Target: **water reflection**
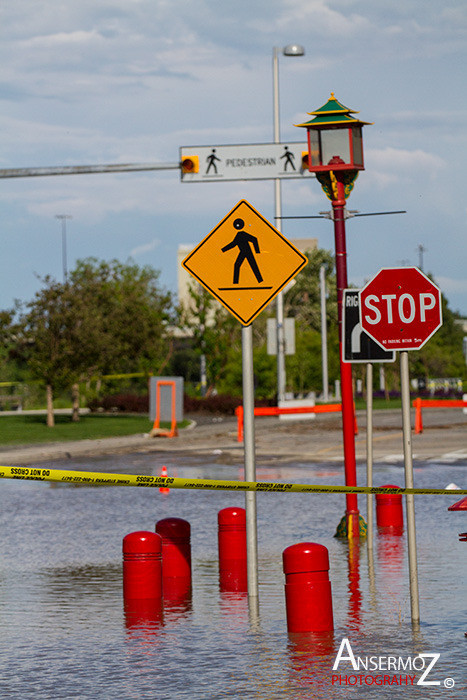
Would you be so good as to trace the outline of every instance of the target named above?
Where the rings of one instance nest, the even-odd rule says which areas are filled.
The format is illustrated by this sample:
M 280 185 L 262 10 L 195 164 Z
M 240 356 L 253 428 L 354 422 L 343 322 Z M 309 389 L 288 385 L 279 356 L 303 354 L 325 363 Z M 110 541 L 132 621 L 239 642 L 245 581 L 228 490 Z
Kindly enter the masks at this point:
M 168 592 L 164 587 L 163 601 L 165 624 L 168 626 L 172 626 L 186 620 L 193 610 L 193 602 L 191 585 L 185 586 L 180 585 L 170 588 Z
M 347 555 L 348 569 L 348 589 L 349 593 L 348 614 L 348 625 L 349 629 L 356 631 L 360 630 L 362 622 L 362 595 L 360 585 L 360 551 L 361 545 L 360 541 L 353 539 L 348 540 L 348 551 Z
M 331 692 L 331 678 L 330 674 L 336 653 L 336 645 L 333 631 L 323 633 L 299 633 L 289 634 L 287 647 L 289 666 L 288 680 L 294 689 L 300 689 L 301 693 L 295 697 L 310 697 L 328 700 Z M 310 696 L 301 694 L 306 690 L 311 691 Z
M 124 616 L 126 629 L 130 632 L 132 637 L 136 637 L 141 640 L 150 640 L 157 634 L 164 624 L 164 612 L 161 599 L 124 599 Z
M 228 624 L 232 629 L 245 628 L 248 626 L 249 616 L 248 593 L 244 592 L 234 592 L 220 591 L 220 609 L 223 620 L 223 623 Z
M 379 532 L 377 538 L 377 560 L 381 591 L 390 604 L 392 615 L 400 624 L 404 617 L 405 604 L 409 599 L 409 583 L 408 578 L 405 572 L 405 537 L 387 532 Z

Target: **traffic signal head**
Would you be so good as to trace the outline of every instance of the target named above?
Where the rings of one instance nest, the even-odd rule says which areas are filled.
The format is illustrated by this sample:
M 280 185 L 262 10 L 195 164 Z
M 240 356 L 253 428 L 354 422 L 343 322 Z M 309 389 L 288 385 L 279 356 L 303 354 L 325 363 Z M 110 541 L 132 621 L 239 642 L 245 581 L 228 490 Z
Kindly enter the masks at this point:
M 186 156 L 182 159 L 181 164 L 181 168 L 182 174 L 197 173 L 199 172 L 199 157 L 196 155 L 189 155 L 191 156 Z
M 309 168 L 309 155 L 308 151 L 302 151 L 301 168 L 303 170 L 308 170 Z

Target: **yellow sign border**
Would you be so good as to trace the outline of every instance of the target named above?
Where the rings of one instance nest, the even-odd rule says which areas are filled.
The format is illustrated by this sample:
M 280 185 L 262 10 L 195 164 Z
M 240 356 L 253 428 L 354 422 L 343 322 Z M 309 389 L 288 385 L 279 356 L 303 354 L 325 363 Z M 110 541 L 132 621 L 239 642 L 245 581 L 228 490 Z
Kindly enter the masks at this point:
M 246 200 L 242 199 L 232 208 L 214 228 L 210 233 L 206 235 L 198 245 L 187 256 L 181 263 L 182 267 L 193 277 L 213 296 L 238 320 L 245 326 L 250 325 L 253 321 L 261 312 L 298 273 L 308 262 L 306 256 L 300 251 L 260 213 Z M 245 205 L 288 246 L 298 255 L 301 260 L 300 264 L 292 272 L 283 283 L 281 283 L 253 314 L 246 318 L 243 317 L 203 280 L 191 269 L 188 264 L 191 257 L 195 255 L 203 246 L 225 223 L 241 205 Z

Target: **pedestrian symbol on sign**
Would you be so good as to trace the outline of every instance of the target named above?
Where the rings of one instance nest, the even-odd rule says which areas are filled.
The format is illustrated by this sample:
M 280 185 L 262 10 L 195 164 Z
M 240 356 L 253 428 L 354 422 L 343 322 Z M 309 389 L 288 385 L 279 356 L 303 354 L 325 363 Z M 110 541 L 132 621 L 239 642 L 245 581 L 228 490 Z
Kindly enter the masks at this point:
M 206 174 L 208 174 L 211 168 L 213 168 L 215 174 L 218 174 L 218 170 L 217 168 L 216 161 L 220 163 L 221 159 L 216 156 L 216 150 L 217 149 L 213 148 L 210 155 L 206 158 L 206 162 L 208 163 L 208 166 L 206 170 Z
M 243 230 L 245 225 L 243 219 L 237 218 L 233 223 L 233 227 L 238 231 L 233 240 L 222 248 L 222 252 L 226 252 L 238 246 L 239 251 L 234 266 L 233 284 L 239 284 L 240 268 L 246 259 L 250 267 L 258 282 L 261 283 L 263 279 L 252 251 L 250 242 L 253 246 L 256 254 L 260 254 L 260 250 L 257 238 Z
M 290 165 L 292 170 L 296 171 L 296 169 L 293 162 L 295 157 L 293 152 L 289 150 L 288 146 L 284 146 L 284 153 L 280 158 L 281 160 L 285 158 L 284 165 L 284 172 L 288 171 L 287 170 L 287 166 Z

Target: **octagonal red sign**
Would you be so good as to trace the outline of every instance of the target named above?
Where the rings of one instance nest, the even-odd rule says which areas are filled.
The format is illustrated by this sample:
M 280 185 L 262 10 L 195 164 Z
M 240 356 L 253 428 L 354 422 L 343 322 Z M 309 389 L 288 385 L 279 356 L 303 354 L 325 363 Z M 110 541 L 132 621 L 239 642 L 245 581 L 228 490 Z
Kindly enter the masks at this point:
M 372 278 L 360 292 L 360 301 L 361 325 L 364 331 L 386 350 L 416 350 L 422 347 L 442 324 L 441 293 L 439 289 L 425 274 L 415 267 L 383 268 Z

